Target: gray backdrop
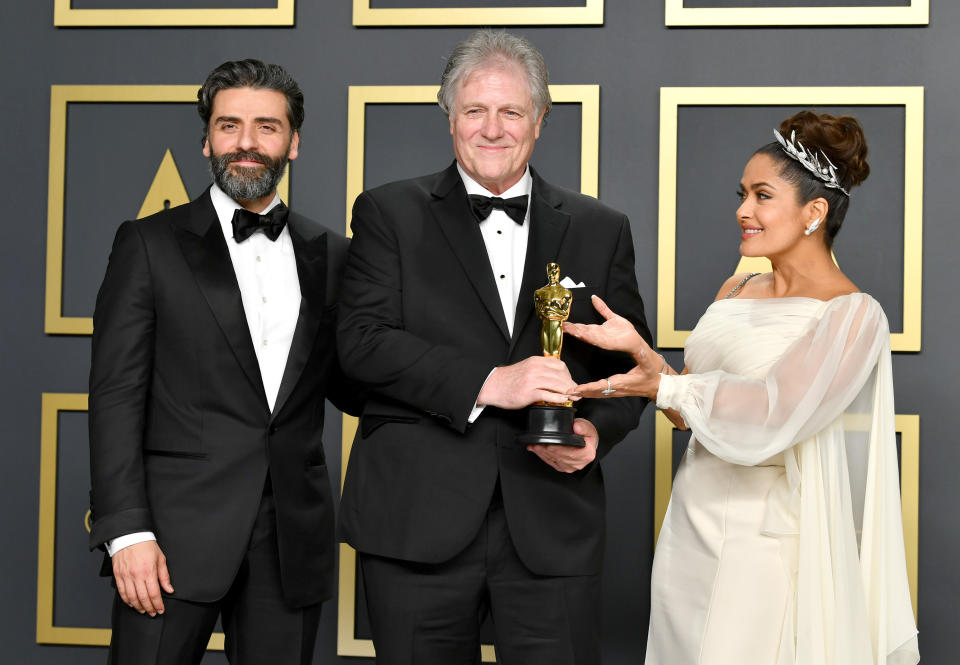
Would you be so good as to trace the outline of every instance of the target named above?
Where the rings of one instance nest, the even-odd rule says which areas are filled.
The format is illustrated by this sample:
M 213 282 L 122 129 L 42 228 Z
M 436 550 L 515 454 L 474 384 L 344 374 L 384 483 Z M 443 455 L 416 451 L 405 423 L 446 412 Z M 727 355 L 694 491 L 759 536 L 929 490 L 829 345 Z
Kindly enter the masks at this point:
M 293 28 L 54 28 L 50 1 L 4 3 L 0 48 L 14 85 L 0 100 L 5 127 L 6 232 L 0 250 L 3 291 L 0 496 L 5 510 L 0 581 L 0 663 L 102 663 L 105 648 L 36 644 L 41 392 L 86 393 L 90 338 L 43 334 L 50 89 L 51 84 L 199 84 L 210 69 L 228 58 L 255 57 L 285 65 L 304 88 L 308 106 L 300 157 L 291 174 L 292 207 L 337 228 L 343 228 L 348 85 L 435 84 L 448 51 L 470 28 L 353 28 L 349 0 L 299 0 Z M 638 278 L 652 328 L 656 325 L 659 92 L 660 86 L 918 85 L 926 87 L 925 142 L 923 350 L 894 354 L 897 412 L 920 414 L 919 629 L 924 664 L 954 664 L 960 582 L 957 566 L 960 521 L 952 488 L 960 459 L 955 439 L 955 380 L 960 364 L 950 342 L 956 329 L 956 183 L 960 3 L 934 0 L 929 27 L 666 29 L 660 0 L 607 0 L 604 27 L 512 27 L 532 39 L 548 59 L 553 83 L 601 85 L 600 198 L 631 216 L 635 240 Z M 89 316 L 116 225 L 136 215 L 166 148 L 171 149 L 190 196 L 200 194 L 208 179 L 199 148 L 199 122 L 190 104 L 72 104 L 68 114 L 63 315 Z M 737 262 L 734 194 L 744 161 L 793 107 L 683 107 L 679 114 L 676 327 L 688 330 Z M 648 612 L 648 579 L 652 553 L 653 411 L 606 462 L 609 537 L 604 585 L 605 662 L 615 665 L 642 662 Z M 855 195 L 835 253 L 856 282 L 881 300 L 896 332 L 901 319 L 903 108 L 897 106 L 847 109 L 862 118 L 870 144 L 873 175 Z M 83 521 L 87 493 L 86 416 L 67 412 L 59 420 L 55 626 L 107 627 L 110 590 L 96 575 L 99 557 L 86 551 Z M 446 119 L 429 105 L 378 105 L 367 109 L 365 186 L 440 169 L 451 160 Z M 560 105 L 543 133 L 532 161 L 548 179 L 576 189 L 579 185 L 579 105 Z M 270 6 L 255 0 L 74 0 L 78 8 Z M 335 656 L 336 604 L 326 604 L 315 663 L 368 662 Z M 331 472 L 340 467 L 339 419 L 331 416 L 326 443 Z M 372 7 L 467 6 L 476 2 L 376 0 Z M 907 5 L 908 1 L 807 1 L 805 5 Z M 696 2 L 686 6 L 778 6 L 793 2 Z M 579 2 L 527 1 L 528 6 L 576 6 Z M 205 662 L 225 663 L 222 653 L 210 653 Z M 680 351 L 669 351 L 670 362 L 681 365 Z

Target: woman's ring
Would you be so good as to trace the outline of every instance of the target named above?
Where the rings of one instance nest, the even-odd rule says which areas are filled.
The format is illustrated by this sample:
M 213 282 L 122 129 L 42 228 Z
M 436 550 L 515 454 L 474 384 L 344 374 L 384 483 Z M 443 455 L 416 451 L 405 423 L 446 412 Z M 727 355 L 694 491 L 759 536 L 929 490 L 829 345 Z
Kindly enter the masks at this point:
M 600 392 L 604 395 L 608 395 L 612 394 L 616 392 L 616 390 L 611 387 L 610 379 L 608 378 L 606 379 L 607 383 L 607 388 Z

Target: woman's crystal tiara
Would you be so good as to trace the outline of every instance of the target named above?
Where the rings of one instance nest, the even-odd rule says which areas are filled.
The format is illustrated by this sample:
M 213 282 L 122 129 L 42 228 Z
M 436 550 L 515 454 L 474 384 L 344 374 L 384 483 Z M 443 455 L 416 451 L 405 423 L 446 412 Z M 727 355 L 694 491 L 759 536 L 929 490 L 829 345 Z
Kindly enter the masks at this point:
M 795 131 L 791 131 L 791 136 L 789 141 L 784 138 L 778 130 L 774 129 L 774 136 L 788 156 L 799 162 L 802 166 L 822 181 L 827 188 L 833 188 L 839 190 L 849 197 L 849 192 L 841 186 L 835 167 L 823 151 L 819 151 L 820 157 L 812 151 L 808 151 L 795 137 Z M 820 156 L 827 164 L 821 165 Z

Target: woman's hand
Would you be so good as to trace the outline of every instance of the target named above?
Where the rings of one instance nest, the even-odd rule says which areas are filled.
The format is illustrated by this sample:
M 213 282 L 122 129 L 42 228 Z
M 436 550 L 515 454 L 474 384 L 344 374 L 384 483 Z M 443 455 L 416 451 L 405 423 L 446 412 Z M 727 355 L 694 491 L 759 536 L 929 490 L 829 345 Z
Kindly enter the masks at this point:
M 595 309 L 606 319 L 602 325 L 593 325 L 564 322 L 563 327 L 565 332 L 581 340 L 604 349 L 629 353 L 637 365 L 628 372 L 574 387 L 565 392 L 570 395 L 594 398 L 640 396 L 656 399 L 661 372 L 670 372 L 663 357 L 653 351 L 628 320 L 616 314 L 597 296 L 593 294 L 592 299 Z
M 598 296 L 594 295 L 590 298 L 596 310 L 604 317 L 605 321 L 602 325 L 593 325 L 564 322 L 563 327 L 564 332 L 592 345 L 609 350 L 628 352 L 638 364 L 641 352 L 649 352 L 649 347 L 630 322 L 626 319 L 616 314 Z
M 620 374 L 589 383 L 576 386 L 566 391 L 571 395 L 593 398 L 640 396 L 655 400 L 658 392 L 660 381 L 660 356 L 641 351 L 641 363 L 625 374 Z

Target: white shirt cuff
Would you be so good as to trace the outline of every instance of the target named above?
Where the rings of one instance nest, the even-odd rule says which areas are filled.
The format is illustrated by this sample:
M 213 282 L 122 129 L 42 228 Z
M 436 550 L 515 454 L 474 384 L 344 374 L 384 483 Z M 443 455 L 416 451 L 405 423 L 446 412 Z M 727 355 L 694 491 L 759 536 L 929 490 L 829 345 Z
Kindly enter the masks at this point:
M 467 422 L 468 424 L 472 424 L 479 416 L 483 412 L 485 405 L 482 406 L 476 403 L 468 417 Z M 483 385 L 488 381 L 490 377 L 496 369 L 495 366 L 490 372 L 486 378 Z M 481 391 L 482 393 L 482 386 Z
M 116 538 L 106 542 L 105 545 L 107 552 L 111 557 L 117 552 L 132 545 L 148 541 L 156 541 L 155 533 L 148 531 L 136 532 L 122 536 Z

